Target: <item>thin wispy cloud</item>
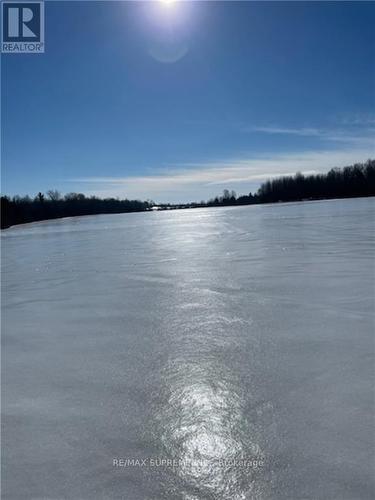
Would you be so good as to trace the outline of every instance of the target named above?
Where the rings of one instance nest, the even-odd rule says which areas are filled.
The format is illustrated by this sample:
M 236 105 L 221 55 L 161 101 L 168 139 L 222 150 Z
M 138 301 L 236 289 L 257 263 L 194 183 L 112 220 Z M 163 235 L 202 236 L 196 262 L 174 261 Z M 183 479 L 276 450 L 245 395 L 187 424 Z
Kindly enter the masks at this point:
M 306 137 L 322 137 L 322 132 L 315 128 L 287 128 L 271 126 L 262 127 L 260 126 L 254 126 L 245 130 L 251 132 L 259 132 L 269 134 L 275 134 L 296 135 Z
M 272 126 L 255 126 L 244 129 L 248 132 L 269 134 L 276 135 L 288 135 L 306 137 L 321 139 L 325 141 L 340 142 L 355 144 L 364 144 L 375 145 L 375 128 L 367 128 L 364 130 L 330 129 L 308 128 L 291 128 Z
M 343 125 L 356 126 L 368 126 L 375 125 L 375 114 L 373 113 L 356 113 L 352 114 L 347 114 L 340 117 L 340 120 Z
M 69 180 L 81 185 L 84 192 L 101 196 L 114 196 L 145 199 L 152 198 L 158 201 L 179 201 L 198 200 L 216 195 L 224 188 L 236 189 L 240 193 L 247 193 L 256 189 L 262 181 L 279 176 L 292 175 L 298 171 L 304 174 L 324 172 L 334 167 L 340 167 L 368 159 L 375 156 L 375 147 L 359 147 L 349 149 L 296 152 L 287 154 L 259 155 L 249 155 L 239 158 L 191 163 L 177 166 L 166 171 L 157 169 L 151 175 L 115 177 L 108 176 L 75 178 Z

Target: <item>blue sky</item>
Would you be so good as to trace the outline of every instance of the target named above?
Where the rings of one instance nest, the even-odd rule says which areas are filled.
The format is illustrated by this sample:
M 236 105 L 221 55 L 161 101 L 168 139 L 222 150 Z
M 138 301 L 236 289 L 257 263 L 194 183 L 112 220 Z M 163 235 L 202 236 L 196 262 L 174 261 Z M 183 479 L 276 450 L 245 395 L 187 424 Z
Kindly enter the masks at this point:
M 254 191 L 265 178 L 295 172 L 319 172 L 375 156 L 375 2 L 180 2 L 160 2 L 46 2 L 46 53 L 37 55 L 3 54 L 1 63 L 2 93 L 2 193 L 30 195 L 53 188 L 61 191 L 166 201 L 205 200 L 227 188 L 242 194 Z

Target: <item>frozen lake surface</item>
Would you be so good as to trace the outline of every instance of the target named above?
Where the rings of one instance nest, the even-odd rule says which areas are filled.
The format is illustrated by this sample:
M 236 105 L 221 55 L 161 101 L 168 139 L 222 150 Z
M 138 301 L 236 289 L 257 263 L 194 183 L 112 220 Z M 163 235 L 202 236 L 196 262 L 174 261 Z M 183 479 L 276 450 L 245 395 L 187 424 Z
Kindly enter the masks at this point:
M 375 199 L 352 199 L 320 202 L 96 216 L 50 221 L 11 228 L 2 232 L 3 306 L 3 470 L 2 499 L 114 499 L 137 500 L 178 499 L 190 500 L 211 499 L 360 500 L 374 498 L 373 368 L 374 364 L 374 227 Z

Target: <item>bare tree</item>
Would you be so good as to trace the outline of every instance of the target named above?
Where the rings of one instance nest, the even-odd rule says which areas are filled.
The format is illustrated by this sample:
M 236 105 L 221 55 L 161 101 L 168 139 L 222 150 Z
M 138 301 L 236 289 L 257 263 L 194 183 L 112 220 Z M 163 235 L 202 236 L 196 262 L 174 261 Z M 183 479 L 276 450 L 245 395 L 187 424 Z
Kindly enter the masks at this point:
M 48 192 L 47 190 L 47 195 L 50 199 L 50 200 L 55 202 L 60 200 L 62 197 L 61 198 L 61 193 L 57 190 L 49 190 Z

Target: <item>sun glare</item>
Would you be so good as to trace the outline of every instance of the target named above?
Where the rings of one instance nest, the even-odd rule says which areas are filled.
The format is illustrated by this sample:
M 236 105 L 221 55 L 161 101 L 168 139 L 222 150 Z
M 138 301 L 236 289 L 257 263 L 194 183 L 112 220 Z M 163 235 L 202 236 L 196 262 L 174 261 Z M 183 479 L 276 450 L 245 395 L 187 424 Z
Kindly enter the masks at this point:
M 161 3 L 167 6 L 169 6 L 175 3 L 176 0 L 160 0 Z

